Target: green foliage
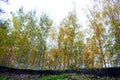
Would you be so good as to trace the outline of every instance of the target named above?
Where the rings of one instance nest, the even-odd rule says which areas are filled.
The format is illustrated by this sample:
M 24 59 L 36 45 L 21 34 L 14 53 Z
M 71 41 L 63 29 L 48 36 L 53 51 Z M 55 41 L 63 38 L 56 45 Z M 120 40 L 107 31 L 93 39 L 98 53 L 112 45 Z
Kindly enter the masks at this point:
M 0 80 L 7 80 L 11 77 L 9 76 L 5 76 L 7 75 L 0 74 Z
M 0 76 L 0 80 L 3 80 L 4 78 L 4 76 Z
M 47 76 L 40 78 L 36 79 L 39 80 L 62 80 L 66 78 L 67 78 L 68 75 L 64 74 L 65 75 L 57 75 L 51 76 Z

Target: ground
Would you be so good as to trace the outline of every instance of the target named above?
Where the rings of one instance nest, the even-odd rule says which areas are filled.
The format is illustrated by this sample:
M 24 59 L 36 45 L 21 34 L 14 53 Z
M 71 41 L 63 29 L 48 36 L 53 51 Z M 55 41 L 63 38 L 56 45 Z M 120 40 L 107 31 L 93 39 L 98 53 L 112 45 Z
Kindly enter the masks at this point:
M 120 80 L 120 67 L 116 68 L 110 68 L 94 69 L 78 69 L 62 70 L 40 70 L 20 69 L 13 68 L 0 66 L 0 80 Z
M 25 74 L 21 75 L 23 74 L 19 75 L 15 74 L 11 74 L 3 73 L 5 74 L 0 74 L 0 80 L 120 80 L 120 78 L 109 77 L 105 76 L 107 77 L 100 77 L 95 75 L 91 75 L 79 74 L 68 74 L 54 75 L 45 76 L 33 75 L 28 75 L 30 74 L 26 75 Z

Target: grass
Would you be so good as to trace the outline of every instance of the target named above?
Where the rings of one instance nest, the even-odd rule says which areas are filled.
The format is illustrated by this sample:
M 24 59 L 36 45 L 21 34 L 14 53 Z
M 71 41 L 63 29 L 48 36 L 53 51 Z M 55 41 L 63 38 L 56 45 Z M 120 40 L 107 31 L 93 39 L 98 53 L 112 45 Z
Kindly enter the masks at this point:
M 5 77 L 4 76 L 0 76 L 0 80 L 3 80 Z
M 67 76 L 66 74 L 62 74 L 64 75 L 59 75 L 49 76 L 45 76 L 41 78 L 36 79 L 38 80 L 62 80 L 68 77 Z
M 0 80 L 9 80 L 7 79 L 11 76 L 1 75 L 0 75 Z
M 38 80 L 116 80 L 109 77 L 101 77 L 93 75 L 88 75 L 80 74 L 82 75 L 70 74 L 64 74 L 62 75 L 57 75 L 49 76 L 45 76 L 41 78 L 35 79 Z

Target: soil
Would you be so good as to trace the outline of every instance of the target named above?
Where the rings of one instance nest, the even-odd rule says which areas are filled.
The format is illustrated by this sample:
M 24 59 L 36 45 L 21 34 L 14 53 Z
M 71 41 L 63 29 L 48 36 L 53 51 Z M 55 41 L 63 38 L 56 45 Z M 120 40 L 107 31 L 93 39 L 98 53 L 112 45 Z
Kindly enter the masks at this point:
M 120 80 L 120 68 L 111 68 L 95 69 L 84 69 L 68 70 L 60 70 L 62 71 L 58 70 L 32 70 L 28 69 L 30 70 L 20 69 L 12 68 L 0 66 L 0 80 L 4 80 L 2 79 L 7 80 L 35 80 L 39 78 L 41 78 L 45 76 L 57 76 L 65 74 L 67 74 L 67 78 L 61 80 L 87 80 L 85 79 L 94 80 L 107 80 L 105 79 L 110 80 Z M 51 78 L 50 80 L 52 80 Z

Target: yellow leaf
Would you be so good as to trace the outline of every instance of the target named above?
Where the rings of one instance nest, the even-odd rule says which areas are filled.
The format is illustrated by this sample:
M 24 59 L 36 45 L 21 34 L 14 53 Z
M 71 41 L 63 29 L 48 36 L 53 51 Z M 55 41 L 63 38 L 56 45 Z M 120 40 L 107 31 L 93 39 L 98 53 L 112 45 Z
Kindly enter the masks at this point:
M 14 28 L 17 29 L 20 27 L 19 24 L 18 20 L 15 16 L 12 21 L 13 21 Z

